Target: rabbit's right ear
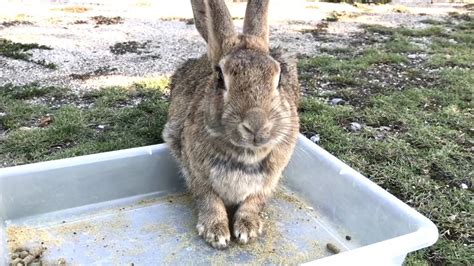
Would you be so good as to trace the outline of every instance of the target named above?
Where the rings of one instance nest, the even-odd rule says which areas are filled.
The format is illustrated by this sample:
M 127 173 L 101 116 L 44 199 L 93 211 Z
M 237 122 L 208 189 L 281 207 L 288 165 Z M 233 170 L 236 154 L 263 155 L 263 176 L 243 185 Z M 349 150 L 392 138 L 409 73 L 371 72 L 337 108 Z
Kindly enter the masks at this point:
M 208 56 L 213 65 L 217 65 L 225 50 L 229 49 L 236 36 L 236 34 L 231 15 L 224 2 L 224 0 L 191 0 L 197 30 L 206 41 L 208 45 Z

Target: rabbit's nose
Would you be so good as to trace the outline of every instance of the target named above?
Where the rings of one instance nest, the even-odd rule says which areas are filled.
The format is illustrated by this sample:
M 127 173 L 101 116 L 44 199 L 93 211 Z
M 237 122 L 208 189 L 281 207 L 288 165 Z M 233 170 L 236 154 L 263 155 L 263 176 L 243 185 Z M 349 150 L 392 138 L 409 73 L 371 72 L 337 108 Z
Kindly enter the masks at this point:
M 269 141 L 270 133 L 272 128 L 272 124 L 267 120 L 263 111 L 257 110 L 250 110 L 247 114 L 246 119 L 241 123 L 241 127 L 244 135 L 248 139 L 252 141 L 254 145 L 261 145 L 265 144 Z
M 252 127 L 249 123 L 243 122 L 241 125 L 244 132 L 248 139 L 253 142 L 252 144 L 256 146 L 264 145 L 264 144 L 268 143 L 269 139 L 270 139 L 271 125 L 270 123 L 267 123 L 262 126 L 254 127 Z

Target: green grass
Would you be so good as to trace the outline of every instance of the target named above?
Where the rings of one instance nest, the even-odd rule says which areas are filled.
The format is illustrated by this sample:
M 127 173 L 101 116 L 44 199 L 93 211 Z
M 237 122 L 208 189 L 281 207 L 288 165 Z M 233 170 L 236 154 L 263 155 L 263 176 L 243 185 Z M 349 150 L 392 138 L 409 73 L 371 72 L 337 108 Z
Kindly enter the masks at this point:
M 400 79 L 407 86 L 402 90 L 396 86 L 388 87 L 382 90 L 370 90 L 370 79 L 358 79 L 353 83 L 343 82 L 342 86 L 334 88 L 331 94 L 303 99 L 300 109 L 302 132 L 317 132 L 321 137 L 321 145 L 387 190 L 434 221 L 440 232 L 440 240 L 433 246 L 409 255 L 406 265 L 468 265 L 474 261 L 472 214 L 474 210 L 472 203 L 474 178 L 472 168 L 474 157 L 472 150 L 474 143 L 473 125 L 474 117 L 472 102 L 474 94 L 474 60 L 473 23 L 464 16 L 462 20 L 420 30 L 412 30 L 404 28 L 390 28 L 377 25 L 366 26 L 368 34 L 380 34 L 390 36 L 379 45 L 374 44 L 373 48 L 351 58 L 343 58 L 336 56 L 318 56 L 301 60 L 300 67 L 304 73 L 302 81 L 310 77 L 312 72 L 323 77 L 321 83 L 333 82 L 335 77 L 344 80 L 366 76 L 385 64 L 394 65 L 406 64 L 400 71 L 409 73 L 409 77 L 420 82 L 411 83 Z M 328 106 L 326 96 L 341 96 L 353 103 L 343 106 Z M 424 62 L 410 63 L 403 54 L 424 53 L 430 55 Z M 417 37 L 428 37 L 430 42 L 427 49 L 422 49 L 414 42 Z M 365 125 L 360 132 L 349 132 L 346 128 L 355 121 Z M 357 95 L 369 90 L 361 102 L 353 100 Z M 436 81 L 431 85 L 421 82 L 428 77 Z M 461 183 L 470 186 L 467 190 L 461 188 Z M 381 126 L 389 129 L 382 132 Z M 425 75 L 428 71 L 435 74 Z
M 434 25 L 442 25 L 446 23 L 440 20 L 430 19 L 425 19 L 420 21 L 422 23 Z
M 46 62 L 43 60 L 32 60 L 30 50 L 36 49 L 51 50 L 52 48 L 48 46 L 35 44 L 36 43 L 30 43 L 26 44 L 13 42 L 12 41 L 0 38 L 0 55 L 11 58 L 30 62 L 52 69 L 56 69 L 57 67 L 55 64 Z
M 389 41 L 385 43 L 385 48 L 389 51 L 395 53 L 410 53 L 419 52 L 423 50 L 418 46 L 410 42 L 409 38 L 403 35 L 397 33 L 390 37 Z
M 56 88 L 43 88 L 35 86 L 18 87 L 14 86 L 6 86 L 0 89 L 3 93 L 0 103 L 0 111 L 7 115 L 0 117 L 0 123 L 4 129 L 9 130 L 8 136 L 0 145 L 1 152 L 0 161 L 13 165 L 68 157 L 152 144 L 162 142 L 161 135 L 162 128 L 165 123 L 168 105 L 163 94 L 167 82 L 152 82 L 155 86 L 148 86 L 141 84 L 127 88 L 106 88 L 80 96 L 75 95 L 67 91 Z M 90 108 L 80 108 L 72 104 L 61 106 L 58 110 L 52 106 L 35 104 L 28 100 L 39 98 L 37 97 L 61 99 L 67 99 L 71 102 L 76 101 L 90 103 Z M 53 118 L 53 122 L 47 127 L 38 127 L 38 120 L 49 113 Z M 140 102 L 134 105 L 135 100 Z M 25 127 L 31 128 L 25 131 Z
M 446 85 L 435 88 L 415 88 L 400 92 L 395 92 L 375 96 L 369 99 L 367 107 L 359 108 L 351 106 L 329 106 L 323 101 L 316 99 L 304 99 L 300 111 L 302 130 L 308 132 L 317 132 L 321 135 L 323 147 L 343 160 L 401 199 L 417 209 L 435 222 L 443 235 L 438 243 L 433 247 L 419 252 L 410 261 L 414 262 L 418 257 L 423 261 L 431 257 L 431 262 L 461 264 L 466 265 L 474 259 L 474 251 L 463 244 L 469 244 L 469 239 L 474 233 L 471 222 L 472 206 L 472 191 L 460 189 L 461 184 L 472 184 L 473 179 L 472 172 L 473 155 L 468 149 L 473 145 L 471 129 L 474 118 L 471 104 L 474 79 L 474 70 L 452 70 L 441 73 Z M 344 129 L 350 121 L 357 121 L 367 126 L 361 133 L 349 133 Z M 380 126 L 386 126 L 391 128 L 385 139 L 381 141 L 375 140 Z M 450 219 L 451 215 L 456 215 L 455 219 Z
M 362 70 L 366 69 L 372 65 L 376 64 L 389 63 L 402 63 L 407 61 L 406 57 L 402 55 L 394 53 L 388 53 L 375 49 L 370 48 L 365 50 L 362 54 L 357 56 L 350 60 L 343 59 L 333 56 L 328 56 L 326 55 L 303 59 L 300 64 L 300 67 L 304 69 L 309 68 L 317 67 L 321 70 L 330 74 L 334 73 L 347 72 L 348 74 L 358 70 Z
M 384 35 L 392 35 L 398 33 L 404 36 L 415 37 L 421 37 L 442 36 L 446 36 L 446 32 L 442 26 L 432 26 L 425 28 L 421 29 L 397 28 L 388 27 L 380 25 L 364 25 L 364 28 L 370 33 L 376 33 Z

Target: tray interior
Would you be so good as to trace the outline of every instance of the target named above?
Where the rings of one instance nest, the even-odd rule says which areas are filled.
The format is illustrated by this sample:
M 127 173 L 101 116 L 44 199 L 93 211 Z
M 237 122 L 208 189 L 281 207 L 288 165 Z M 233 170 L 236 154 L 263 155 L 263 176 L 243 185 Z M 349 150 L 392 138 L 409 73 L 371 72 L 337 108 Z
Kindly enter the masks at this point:
M 227 250 L 219 251 L 208 246 L 197 234 L 195 229 L 196 215 L 191 197 L 187 194 L 182 192 L 173 193 L 163 192 L 112 201 L 8 221 L 6 230 L 8 250 L 13 251 L 16 247 L 32 248 L 42 246 L 47 248 L 42 257 L 43 263 L 52 264 L 61 259 L 71 264 L 86 264 L 99 263 L 111 265 L 122 264 L 153 265 L 159 262 L 176 265 L 189 264 L 213 264 L 236 263 L 269 264 L 292 264 L 310 261 L 333 254 L 325 248 L 327 243 L 333 243 L 342 250 L 351 249 L 358 245 L 355 240 L 348 241 L 340 228 L 332 228 L 323 223 L 315 209 L 286 188 L 280 188 L 262 214 L 265 221 L 264 235 L 255 242 L 247 245 L 232 244 Z

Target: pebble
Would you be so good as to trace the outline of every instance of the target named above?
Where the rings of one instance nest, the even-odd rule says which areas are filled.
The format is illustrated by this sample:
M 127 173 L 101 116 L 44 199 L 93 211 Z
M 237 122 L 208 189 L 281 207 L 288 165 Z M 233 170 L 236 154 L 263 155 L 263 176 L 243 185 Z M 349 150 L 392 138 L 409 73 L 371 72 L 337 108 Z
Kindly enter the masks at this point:
M 461 188 L 465 190 L 468 189 L 468 185 L 464 183 L 462 183 L 461 186 Z
M 386 138 L 386 134 L 384 133 L 380 133 L 376 134 L 374 138 L 375 138 L 376 141 L 381 141 L 385 139 Z
M 317 144 L 320 142 L 320 136 L 321 135 L 317 134 L 310 137 L 310 139 L 311 141 Z
M 362 129 L 362 125 L 359 123 L 355 122 L 351 122 L 350 125 L 350 131 L 355 132 L 357 132 L 361 130 Z
M 326 247 L 327 247 L 328 250 L 335 254 L 337 254 L 341 251 L 340 250 L 335 244 L 331 243 L 327 243 Z
M 457 41 L 453 39 L 449 39 L 448 42 L 452 44 L 457 44 L 458 42 Z
M 334 106 L 337 105 L 344 105 L 346 103 L 345 100 L 344 100 L 340 98 L 335 98 L 331 99 L 329 103 Z

